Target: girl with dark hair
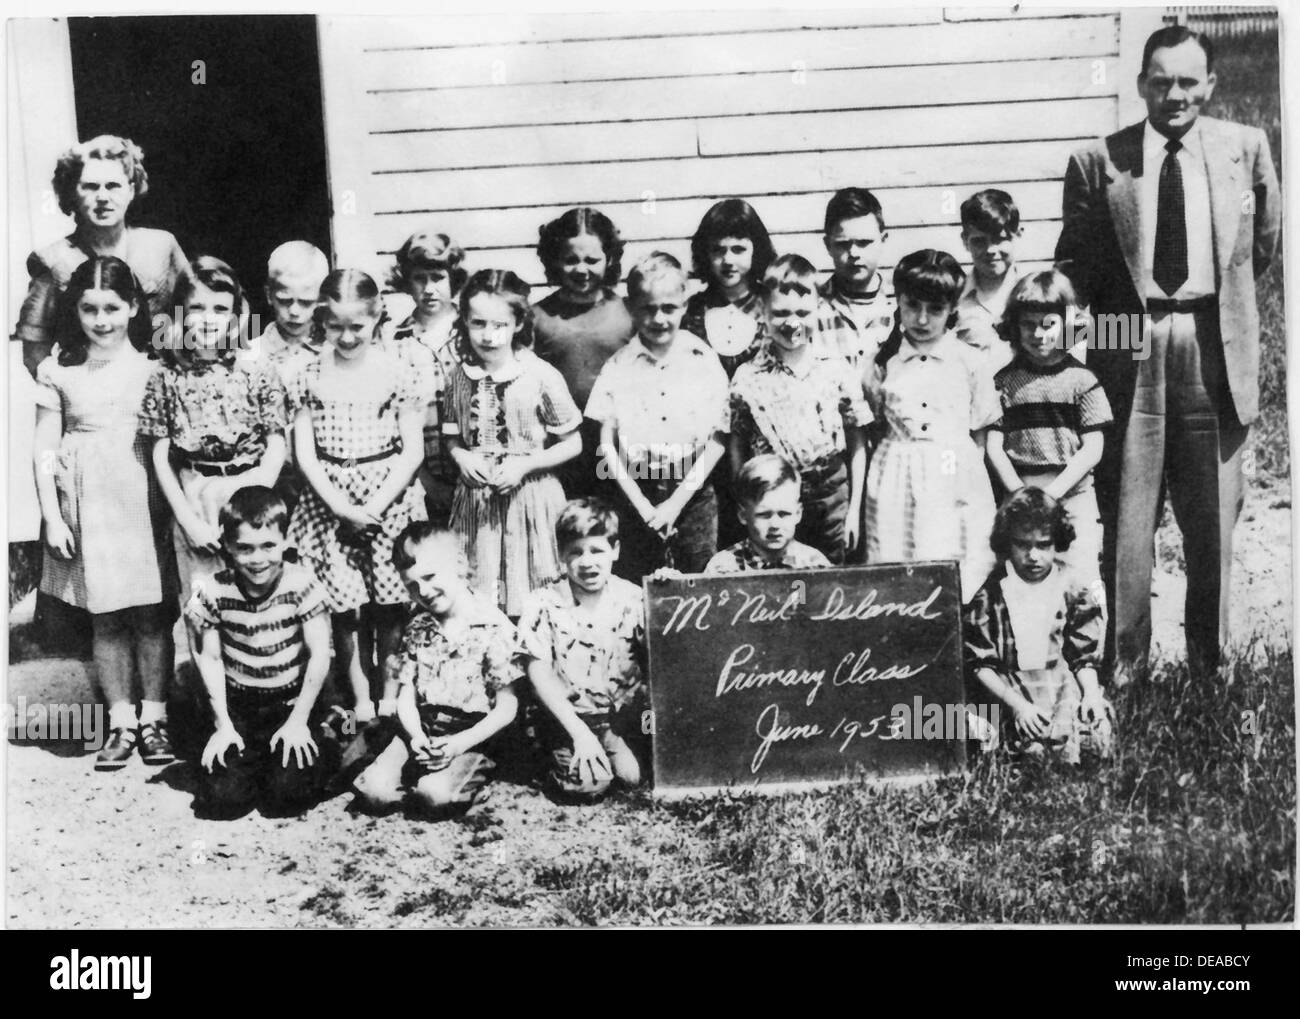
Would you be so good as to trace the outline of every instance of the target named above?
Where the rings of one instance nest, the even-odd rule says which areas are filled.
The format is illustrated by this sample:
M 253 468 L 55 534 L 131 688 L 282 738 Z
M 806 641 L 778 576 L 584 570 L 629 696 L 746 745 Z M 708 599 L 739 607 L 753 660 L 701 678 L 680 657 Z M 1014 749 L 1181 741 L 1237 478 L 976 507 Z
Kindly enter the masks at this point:
M 1065 507 L 1040 489 L 1026 486 L 1007 498 L 996 514 L 990 543 L 1000 563 L 964 610 L 965 663 L 976 701 L 992 696 L 998 706 L 1009 713 L 1000 730 L 983 734 L 986 748 L 1004 739 L 1014 752 L 1040 754 L 1050 749 L 1076 764 L 1085 748 L 1107 757 L 1112 749 L 1114 715 L 1097 682 L 1107 628 L 1100 581 L 1072 571 L 1058 557 L 1068 549 L 1075 534 Z
M 872 563 L 954 558 L 960 562 L 962 596 L 968 600 L 980 586 L 994 563 L 987 544 L 995 508 L 983 455 L 985 431 L 1000 418 L 1001 410 L 990 369 L 952 333 L 965 276 L 957 260 L 947 253 L 928 249 L 911 253 L 899 261 L 893 277 L 900 323 L 878 353 L 867 381 L 867 395 L 882 435 L 870 465 L 865 490 L 866 561 Z
M 110 733 L 95 762 L 99 771 L 123 768 L 139 742 L 146 763 L 165 764 L 174 759 L 166 730 L 166 694 L 173 654 L 171 626 L 175 618 L 175 566 L 168 537 L 166 505 L 148 469 L 148 446 L 137 433 L 137 414 L 154 366 L 132 341 L 132 333 L 148 336 L 148 307 L 129 265 L 115 257 L 96 257 L 83 262 L 69 278 L 65 308 L 57 334 L 60 357 L 42 361 L 37 370 L 37 416 L 34 465 L 46 547 L 40 591 L 91 614 L 93 655 L 100 688 L 108 702 Z M 140 677 L 139 712 L 132 680 L 135 671 Z

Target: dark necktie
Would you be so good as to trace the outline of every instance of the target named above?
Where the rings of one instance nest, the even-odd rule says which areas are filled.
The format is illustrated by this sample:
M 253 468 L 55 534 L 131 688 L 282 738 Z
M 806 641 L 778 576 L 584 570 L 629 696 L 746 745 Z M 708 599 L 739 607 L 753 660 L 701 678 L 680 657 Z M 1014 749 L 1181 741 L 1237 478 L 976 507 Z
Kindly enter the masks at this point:
M 1162 164 L 1158 184 L 1156 227 L 1153 261 L 1153 279 L 1167 294 L 1172 296 L 1188 278 L 1188 258 L 1182 173 L 1177 154 L 1182 145 L 1178 140 L 1170 140 L 1165 147 L 1168 153 Z

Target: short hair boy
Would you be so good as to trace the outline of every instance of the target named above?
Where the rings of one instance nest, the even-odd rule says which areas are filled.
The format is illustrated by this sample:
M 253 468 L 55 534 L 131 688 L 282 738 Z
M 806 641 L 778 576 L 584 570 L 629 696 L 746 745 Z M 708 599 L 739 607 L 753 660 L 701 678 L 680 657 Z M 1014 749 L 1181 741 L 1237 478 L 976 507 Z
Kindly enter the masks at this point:
M 354 784 L 360 807 L 376 813 L 400 806 L 408 791 L 416 807 L 437 817 L 470 808 L 478 799 L 496 766 L 493 739 L 515 719 L 518 706 L 516 684 L 523 677 L 514 627 L 500 609 L 475 595 L 467 585 L 468 565 L 458 536 L 424 520 L 410 523 L 394 543 L 392 559 L 416 608 L 404 631 L 399 651 L 386 663 L 387 675 L 397 683 L 397 712 L 402 738 L 393 740 Z
M 641 782 L 642 766 L 628 740 L 644 753 L 639 716 L 644 706 L 644 606 L 641 588 L 611 573 L 619 554 L 618 517 L 610 506 L 598 498 L 570 500 L 556 522 L 556 536 L 565 575 L 563 583 L 534 591 L 519 621 L 519 640 L 526 657 L 528 675 L 545 713 L 539 734 L 551 755 L 548 783 L 562 798 L 591 802 L 603 796 L 614 781 L 631 788 Z
M 584 414 L 601 426 L 597 471 L 601 478 L 612 478 L 617 488 L 624 540 L 617 572 L 635 582 L 671 558 L 685 572 L 699 572 L 717 548 L 717 501 L 708 478 L 724 452 L 724 440 L 729 427 L 728 380 L 717 356 L 703 340 L 680 328 L 686 302 L 686 276 L 679 262 L 668 254 L 654 253 L 630 272 L 627 283 L 627 302 L 638 336 L 610 357 L 594 383 Z
M 999 189 L 986 189 L 976 193 L 961 204 L 961 240 L 972 260 L 972 269 L 958 302 L 956 330 L 959 338 L 985 355 L 994 373 L 1010 361 L 1014 351 L 1002 338 L 999 332 L 1008 297 L 1020 275 L 1016 267 L 1016 243 L 1021 235 L 1020 214 L 1011 195 Z
M 824 242 L 833 264 L 833 274 L 819 286 L 819 292 L 823 305 L 819 330 L 819 342 L 829 352 L 835 353 L 856 369 L 866 370 L 892 329 L 895 315 L 894 301 L 887 293 L 879 266 L 888 233 L 880 201 L 868 189 L 851 187 L 838 190 L 827 203 L 824 226 Z
M 227 568 L 197 587 L 185 610 L 201 648 L 196 662 L 211 704 L 216 726 L 203 751 L 204 785 L 196 804 L 202 812 L 224 817 L 240 816 L 259 802 L 274 811 L 304 807 L 317 796 L 327 775 L 320 751 L 310 734 L 310 722 L 330 661 L 330 628 L 324 593 L 310 570 L 284 560 L 288 514 L 283 500 L 268 487 L 250 486 L 236 492 L 218 514 Z
M 706 574 L 730 574 L 766 570 L 801 570 L 830 567 L 831 563 L 821 552 L 796 540 L 795 532 L 804 511 L 800 501 L 801 488 L 799 474 L 789 462 L 774 454 L 761 454 L 751 459 L 741 469 L 732 488 L 739 504 L 739 514 L 747 533 L 746 538 L 712 557 L 705 569 Z
M 273 365 L 288 388 L 296 375 L 321 349 L 312 338 L 312 326 L 321 286 L 329 272 L 328 259 L 316 246 L 304 240 L 292 240 L 279 245 L 268 258 L 265 297 L 274 317 L 272 322 L 243 354 L 243 358 Z
M 800 475 L 802 511 L 797 533 L 800 541 L 815 547 L 836 565 L 844 562 L 848 550 L 858 545 L 866 461 L 864 430 L 874 417 L 852 372 L 840 357 L 814 348 L 818 303 L 815 268 L 799 255 L 783 255 L 771 263 L 763 279 L 764 343 L 755 358 L 739 366 L 730 387 L 732 429 L 730 443 L 732 469 L 737 473 L 754 454 L 775 453 L 787 460 Z

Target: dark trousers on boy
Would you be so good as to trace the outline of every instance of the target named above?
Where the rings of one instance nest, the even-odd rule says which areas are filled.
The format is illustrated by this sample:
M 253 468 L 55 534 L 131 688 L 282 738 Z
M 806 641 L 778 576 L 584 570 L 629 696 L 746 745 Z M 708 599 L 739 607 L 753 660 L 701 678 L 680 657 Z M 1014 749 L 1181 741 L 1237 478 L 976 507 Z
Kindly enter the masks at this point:
M 537 736 L 550 757 L 546 782 L 561 799 L 583 802 L 594 802 L 606 794 L 615 780 L 630 788 L 639 785 L 645 770 L 642 762 L 648 758 L 648 745 L 641 726 L 644 704 L 637 703 L 615 713 L 581 714 L 580 719 L 600 741 L 611 767 L 610 775 L 595 776 L 580 774 L 572 770 L 573 744 L 568 734 L 548 712 L 539 713 Z
M 620 519 L 620 556 L 615 565 L 616 574 L 634 583 L 661 567 L 670 566 L 684 573 L 701 573 L 718 547 L 718 506 L 713 486 L 706 482 L 688 501 L 667 540 L 647 527 L 634 507 L 619 492 L 615 503 Z M 682 481 L 664 478 L 637 481 L 640 491 L 652 505 L 659 505 L 671 496 Z
M 259 805 L 268 813 L 295 812 L 310 806 L 319 799 L 331 769 L 331 747 L 317 739 L 319 751 L 308 766 L 302 767 L 291 752 L 287 766 L 283 761 L 283 743 L 271 750 L 271 739 L 290 717 L 301 685 L 295 682 L 289 688 L 265 690 L 227 685 L 227 707 L 232 723 L 244 742 L 244 749 L 232 748 L 226 753 L 224 766 L 218 763 L 212 773 L 204 775 L 205 782 L 199 799 L 200 808 L 214 816 L 238 817 Z M 309 723 L 309 732 L 316 728 Z
M 844 565 L 846 552 L 846 540 L 845 529 L 849 499 L 849 483 L 848 472 L 843 457 L 837 454 L 801 472 L 801 494 L 802 516 L 795 535 L 796 540 L 817 549 L 835 566 Z

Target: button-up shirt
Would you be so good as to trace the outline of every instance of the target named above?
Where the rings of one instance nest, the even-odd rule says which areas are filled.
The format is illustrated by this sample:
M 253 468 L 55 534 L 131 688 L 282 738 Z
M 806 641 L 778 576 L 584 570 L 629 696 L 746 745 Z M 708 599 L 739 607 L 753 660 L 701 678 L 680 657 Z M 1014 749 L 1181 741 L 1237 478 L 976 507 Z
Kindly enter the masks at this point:
M 703 573 L 707 575 L 725 575 L 770 570 L 802 570 L 828 568 L 832 565 L 819 550 L 793 540 L 776 559 L 769 559 L 746 538 L 740 542 L 716 553 L 707 563 Z
M 856 369 L 864 370 L 892 331 L 895 312 L 894 300 L 886 294 L 882 276 L 878 272 L 869 296 L 850 295 L 842 291 L 833 275 L 818 287 L 821 304 L 818 325 L 819 335 L 818 340 L 828 352 L 835 353 Z
M 1179 140 L 1181 144 L 1176 156 L 1181 170 L 1184 197 L 1188 266 L 1188 278 L 1174 295 L 1167 295 L 1150 275 L 1153 271 L 1160 173 L 1167 155 L 1166 146 L 1169 139 L 1154 128 L 1148 119 L 1144 126 L 1143 143 L 1143 168 L 1140 197 L 1143 262 L 1149 282 L 1148 297 L 1187 299 L 1214 294 L 1216 289 L 1213 256 L 1213 238 L 1209 190 L 1200 125 L 1195 123 Z
M 730 431 L 728 380 L 716 354 L 697 336 L 679 329 L 666 354 L 656 359 L 638 337 L 610 356 L 591 391 L 586 410 L 586 417 L 614 427 L 630 464 L 646 464 L 653 468 L 678 466 L 699 456 L 710 438 Z
M 992 372 L 981 356 L 949 332 L 925 349 L 918 348 L 904 338 L 897 353 L 883 370 L 877 365 L 870 380 L 868 396 L 877 417 L 886 419 L 889 437 L 904 440 L 955 443 L 964 448 L 969 442 L 969 432 L 983 430 L 1001 418 L 1001 407 Z
M 403 632 L 395 675 L 399 685 L 413 684 L 418 705 L 426 707 L 449 708 L 468 713 L 486 713 L 494 704 L 498 692 L 511 686 L 523 676 L 520 652 L 514 628 L 506 616 L 495 607 L 474 599 L 455 618 L 444 621 L 428 612 L 419 611 L 409 621 Z
M 978 291 L 974 271 L 968 276 L 957 306 L 958 322 L 955 330 L 959 338 L 969 346 L 980 352 L 994 373 L 1012 361 L 1016 337 L 1009 342 L 1002 338 L 999 331 L 1011 291 L 1019 281 L 1021 275 L 1014 265 L 1009 268 L 997 290 L 982 297 Z

